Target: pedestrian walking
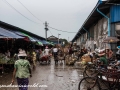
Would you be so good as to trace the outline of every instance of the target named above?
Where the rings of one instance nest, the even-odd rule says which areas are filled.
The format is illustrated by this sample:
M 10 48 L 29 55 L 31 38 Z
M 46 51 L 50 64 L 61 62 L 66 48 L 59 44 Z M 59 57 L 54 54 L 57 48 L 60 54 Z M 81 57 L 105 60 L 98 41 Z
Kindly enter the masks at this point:
M 26 54 L 24 50 L 20 50 L 18 54 L 19 60 L 18 60 L 15 62 L 13 74 L 12 83 L 13 85 L 14 81 L 15 77 L 16 77 L 19 89 L 20 90 L 28 90 L 29 76 L 32 77 L 30 65 L 29 61 L 27 60 L 26 59 L 27 54 Z
M 55 46 L 54 45 L 53 52 L 55 64 L 58 64 L 58 48 Z
M 33 65 L 33 69 L 37 68 L 36 67 L 36 54 L 35 50 L 33 50 L 32 55 Z
M 48 47 L 47 45 L 44 51 L 45 55 L 49 56 L 49 51 L 50 51 Z

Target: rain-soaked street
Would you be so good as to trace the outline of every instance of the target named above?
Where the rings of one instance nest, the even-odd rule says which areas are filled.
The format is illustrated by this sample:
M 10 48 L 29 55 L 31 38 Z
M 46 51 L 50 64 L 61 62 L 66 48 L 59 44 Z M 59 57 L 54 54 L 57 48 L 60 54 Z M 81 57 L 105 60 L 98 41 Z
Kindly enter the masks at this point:
M 37 65 L 36 70 L 32 71 L 32 76 L 29 80 L 29 85 L 32 85 L 36 87 L 29 87 L 29 90 L 78 90 L 78 84 L 80 80 L 81 77 L 82 79 L 82 70 L 78 68 L 76 68 L 73 66 L 67 66 L 63 64 L 65 63 L 61 64 L 60 63 L 57 65 L 54 64 L 54 60 L 52 58 L 50 65 L 47 65 L 44 63 L 40 65 L 38 62 Z M 2 77 L 0 77 L 0 85 L 9 85 L 11 81 L 12 77 L 12 72 L 8 74 L 6 74 Z M 18 90 L 18 88 L 6 87 L 4 88 L 0 88 L 0 90 Z M 14 85 L 16 85 L 16 79 Z

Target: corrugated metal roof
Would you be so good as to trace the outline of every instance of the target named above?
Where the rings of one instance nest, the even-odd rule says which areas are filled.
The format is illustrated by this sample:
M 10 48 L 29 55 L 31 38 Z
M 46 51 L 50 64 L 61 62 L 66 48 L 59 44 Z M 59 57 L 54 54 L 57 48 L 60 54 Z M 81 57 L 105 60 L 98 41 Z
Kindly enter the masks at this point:
M 12 31 L 18 31 L 23 32 L 29 35 L 37 38 L 40 38 L 44 40 L 46 39 L 33 33 L 20 28 L 9 24 L 2 21 L 0 21 L 0 27 L 2 27 L 6 29 L 8 29 Z
M 120 3 L 120 0 L 107 0 L 107 4 L 115 4 Z

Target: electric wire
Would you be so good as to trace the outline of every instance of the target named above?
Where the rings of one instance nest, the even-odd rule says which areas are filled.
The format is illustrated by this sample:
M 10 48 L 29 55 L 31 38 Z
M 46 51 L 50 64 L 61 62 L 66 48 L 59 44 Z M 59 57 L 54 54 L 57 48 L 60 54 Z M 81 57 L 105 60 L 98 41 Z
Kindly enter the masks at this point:
M 49 31 L 51 34 L 52 35 L 53 35 L 51 31 L 49 29 Z
M 24 4 L 23 6 L 23 3 L 18 0 L 17 0 L 27 11 L 37 19 L 42 22 L 42 21 L 33 14 Z M 60 30 L 50 27 L 51 28 L 59 31 L 71 33 L 77 33 L 75 32 L 71 32 Z M 51 32 L 51 31 L 49 32 L 53 35 Z
M 70 32 L 57 29 L 50 26 L 48 26 L 49 28 L 59 31 L 69 33 L 78 33 L 76 32 Z
M 17 0 L 29 13 L 38 20 L 43 23 L 43 21 L 38 18 L 26 7 L 23 3 L 18 0 Z
M 12 9 L 14 9 L 16 12 L 23 16 L 24 18 L 28 19 L 30 21 L 34 22 L 34 23 L 36 23 L 36 24 L 41 24 L 30 19 L 18 11 L 17 9 L 14 8 L 7 0 L 1 0 L 6 3 L 6 4 L 9 5 Z M 77 33 L 77 32 L 68 32 L 68 31 L 63 31 L 63 30 L 60 30 L 52 27 L 54 27 L 48 26 L 50 28 L 58 31 L 61 31 L 61 32 L 66 32 L 66 33 Z M 40 19 L 37 18 L 35 15 L 31 13 L 30 10 L 27 9 L 25 6 L 25 5 L 23 5 L 19 0 L 17 0 L 23 6 L 24 6 L 24 8 L 26 8 L 27 10 L 29 11 L 29 13 L 31 13 L 37 19 L 42 22 Z M 51 31 L 50 31 L 51 32 Z M 51 33 L 52 34 L 52 33 Z
M 41 20 L 35 16 L 25 5 L 23 5 L 23 3 L 18 0 L 17 0 L 30 14 L 33 15 L 35 18 L 42 22 Z M 52 28 L 52 29 L 54 29 L 59 31 L 67 32 L 68 31 L 58 30 L 58 29 Z M 75 32 L 69 32 L 69 33 L 75 33 Z M 50 33 L 53 35 L 50 30 Z M 51 28 L 51 27 L 50 27 Z
M 16 9 L 6 0 L 1 0 L 4 2 L 8 5 L 18 13 L 24 17 L 24 18 L 28 19 L 28 20 L 33 22 L 37 24 L 40 24 L 30 19 L 21 13 Z

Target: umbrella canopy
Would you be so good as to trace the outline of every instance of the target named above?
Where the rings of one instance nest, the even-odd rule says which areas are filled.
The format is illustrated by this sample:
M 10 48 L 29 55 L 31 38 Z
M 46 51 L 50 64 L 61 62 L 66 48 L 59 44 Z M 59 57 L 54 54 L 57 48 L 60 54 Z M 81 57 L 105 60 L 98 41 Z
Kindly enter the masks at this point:
M 107 38 L 103 40 L 103 43 L 115 43 L 119 41 L 120 41 L 117 37 L 109 37 L 111 36 L 107 37 Z

